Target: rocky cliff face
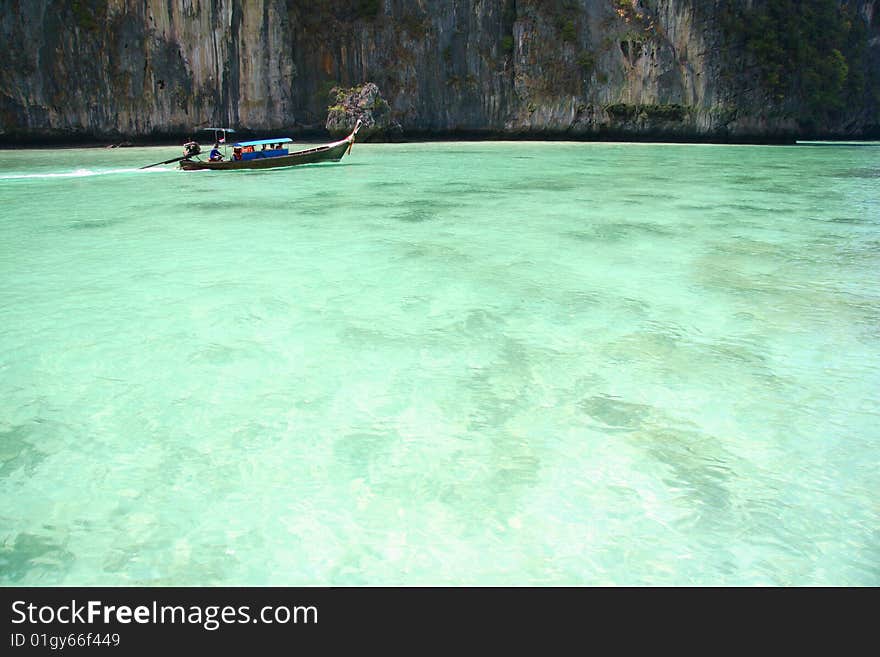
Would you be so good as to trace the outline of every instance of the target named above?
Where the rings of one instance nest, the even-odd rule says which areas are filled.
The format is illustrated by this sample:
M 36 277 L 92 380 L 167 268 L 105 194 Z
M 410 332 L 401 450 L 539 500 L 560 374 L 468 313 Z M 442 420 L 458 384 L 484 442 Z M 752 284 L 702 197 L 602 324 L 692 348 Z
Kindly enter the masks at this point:
M 378 137 L 386 140 L 402 129 L 391 120 L 390 106 L 382 97 L 376 85 L 371 82 L 351 89 L 334 88 L 331 93 L 334 104 L 329 107 L 325 127 L 332 136 L 341 139 L 359 126 L 358 141 L 368 141 Z
M 205 125 L 231 125 L 256 131 L 323 127 L 331 88 L 375 82 L 390 105 L 391 117 L 410 135 L 444 134 L 721 139 L 773 139 L 797 136 L 870 136 L 880 132 L 880 0 L 429 0 L 0 0 L 0 32 L 4 45 L 0 58 L 0 138 L 8 140 L 83 134 L 99 137 L 181 135 Z

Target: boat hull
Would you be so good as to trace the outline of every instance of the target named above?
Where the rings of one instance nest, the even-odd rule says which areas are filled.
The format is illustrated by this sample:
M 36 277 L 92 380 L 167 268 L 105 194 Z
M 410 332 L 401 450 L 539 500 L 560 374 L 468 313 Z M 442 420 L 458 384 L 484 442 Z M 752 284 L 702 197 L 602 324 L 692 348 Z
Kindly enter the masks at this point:
M 242 170 L 278 168 L 326 162 L 336 162 L 340 161 L 354 141 L 354 133 L 344 140 L 330 144 L 292 153 L 288 155 L 244 161 L 228 161 L 214 162 L 186 159 L 180 161 L 180 168 L 187 171 L 198 170 Z

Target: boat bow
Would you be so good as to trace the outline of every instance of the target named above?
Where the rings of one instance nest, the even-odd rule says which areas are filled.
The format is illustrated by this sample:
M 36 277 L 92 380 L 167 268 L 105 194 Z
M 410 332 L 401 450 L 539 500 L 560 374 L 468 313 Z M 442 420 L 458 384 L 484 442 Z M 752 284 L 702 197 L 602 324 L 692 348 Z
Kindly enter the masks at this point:
M 361 119 L 358 119 L 352 131 L 349 135 L 344 141 L 347 141 L 349 145 L 346 154 L 350 154 L 354 143 L 356 139 L 356 135 L 362 124 Z

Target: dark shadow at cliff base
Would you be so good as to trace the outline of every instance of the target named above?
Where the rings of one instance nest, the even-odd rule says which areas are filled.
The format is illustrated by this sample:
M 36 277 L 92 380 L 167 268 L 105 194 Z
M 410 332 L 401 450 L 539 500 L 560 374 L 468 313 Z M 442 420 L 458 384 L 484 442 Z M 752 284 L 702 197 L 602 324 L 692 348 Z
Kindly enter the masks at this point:
M 195 129 L 188 132 L 171 131 L 167 132 L 157 132 L 145 135 L 128 135 L 75 132 L 37 132 L 0 135 L 0 148 L 81 147 L 107 147 L 173 146 L 194 140 L 202 144 L 210 143 L 212 134 Z M 323 143 L 332 139 L 325 129 L 301 128 L 284 128 L 270 131 L 252 131 L 240 129 L 235 132 L 234 140 L 266 139 L 287 136 L 300 141 L 309 140 Z
M 504 131 L 494 130 L 406 130 L 386 135 L 376 134 L 368 140 L 372 143 L 405 143 L 459 141 L 552 141 L 597 142 L 672 143 L 706 143 L 725 144 L 790 145 L 800 141 L 869 141 L 880 140 L 880 125 L 859 133 L 846 135 L 806 132 L 775 134 L 688 133 L 680 131 L 647 131 L 639 133 L 628 130 L 605 130 L 590 132 L 581 132 L 569 130 Z M 209 143 L 208 133 L 190 132 L 173 132 L 134 136 L 120 135 L 106 135 L 78 132 L 54 132 L 24 133 L 0 135 L 0 148 L 165 146 L 180 145 L 194 138 L 202 143 Z M 307 126 L 267 131 L 239 130 L 235 135 L 236 140 L 258 139 L 288 136 L 296 141 L 314 143 L 331 141 L 335 138 L 322 128 Z
M 794 134 L 778 135 L 689 134 L 678 132 L 656 132 L 634 133 L 630 131 L 618 131 L 584 132 L 543 130 L 539 131 L 497 131 L 457 130 L 455 131 L 405 131 L 401 138 L 386 141 L 422 142 L 443 141 L 550 141 L 597 142 L 669 143 L 770 144 L 794 144 L 797 139 L 805 139 Z M 380 138 L 372 141 L 382 141 Z
M 597 131 L 553 130 L 518 131 L 476 130 L 435 131 L 423 130 L 405 130 L 400 138 L 387 140 L 377 139 L 372 141 L 404 141 L 408 142 L 453 141 L 483 141 L 490 140 L 513 141 L 555 141 L 600 142 L 669 143 L 699 143 L 772 145 L 776 144 L 791 145 L 800 140 L 827 141 L 867 141 L 880 140 L 880 126 L 874 126 L 862 132 L 850 134 L 832 134 L 816 132 L 795 132 L 767 134 L 755 133 L 733 134 L 726 132 L 700 133 L 690 133 L 680 130 L 648 130 L 640 132 L 629 130 L 605 129 Z

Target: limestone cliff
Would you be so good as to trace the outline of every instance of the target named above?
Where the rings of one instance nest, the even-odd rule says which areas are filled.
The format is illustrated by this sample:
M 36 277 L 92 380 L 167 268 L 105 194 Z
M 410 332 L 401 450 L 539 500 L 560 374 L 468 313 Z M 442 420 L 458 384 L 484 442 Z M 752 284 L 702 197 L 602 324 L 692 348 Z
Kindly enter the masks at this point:
M 377 137 L 384 141 L 389 138 L 391 130 L 401 130 L 400 126 L 392 122 L 389 104 L 382 97 L 376 85 L 370 82 L 350 89 L 334 88 L 330 93 L 334 104 L 329 107 L 325 127 L 334 138 L 342 138 L 347 135 L 359 125 L 358 141 L 369 141 Z
M 391 117 L 410 136 L 441 134 L 710 139 L 773 139 L 800 136 L 872 136 L 880 131 L 880 0 L 350 0 L 0 0 L 0 138 L 6 140 L 83 135 L 99 137 L 182 135 L 201 125 L 232 125 L 256 131 L 320 128 L 325 123 L 330 89 L 374 81 L 390 105 Z

